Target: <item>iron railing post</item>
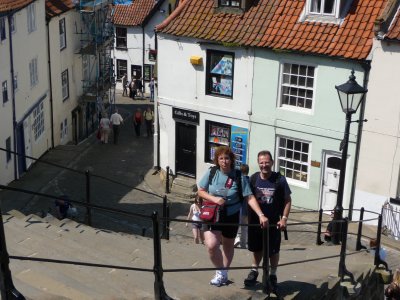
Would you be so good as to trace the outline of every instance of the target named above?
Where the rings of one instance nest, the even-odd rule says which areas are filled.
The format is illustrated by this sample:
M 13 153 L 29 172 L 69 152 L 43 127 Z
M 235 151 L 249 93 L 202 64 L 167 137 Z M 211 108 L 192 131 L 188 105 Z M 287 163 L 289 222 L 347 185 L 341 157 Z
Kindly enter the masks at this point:
M 162 225 L 162 233 L 161 237 L 165 239 L 166 239 L 167 231 L 167 197 L 165 194 L 163 198 L 162 213 L 163 222 Z
M 86 203 L 90 205 L 91 202 L 90 197 L 90 171 L 88 170 L 85 171 L 86 179 Z M 86 214 L 87 222 L 89 226 L 92 226 L 91 209 L 88 205 L 86 208 Z
M 316 244 L 319 245 L 323 244 L 322 240 L 321 239 L 321 235 L 322 217 L 323 211 L 322 207 L 319 211 L 319 216 L 317 235 Z
M 170 179 L 169 177 L 170 169 L 168 165 L 166 168 L 166 180 L 165 193 L 168 193 L 166 194 L 170 193 Z
M 263 293 L 270 295 L 271 291 L 271 285 L 269 273 L 269 268 L 270 270 L 269 263 L 269 230 L 269 226 L 271 225 L 267 224 L 267 227 L 262 229 L 263 247 L 263 262 L 262 266 L 263 270 L 262 283 Z
M 1 222 L 0 229 L 0 262 L 1 266 L 0 273 L 0 287 L 1 299 L 6 300 L 16 299 L 20 300 L 24 300 L 25 298 L 14 286 L 11 273 L 9 266 L 10 261 L 9 256 L 6 245 L 5 235 L 2 215 L 1 208 L 0 211 L 0 224 Z
M 341 245 L 340 258 L 338 274 L 342 283 L 343 280 L 345 275 L 349 276 L 353 285 L 355 282 L 354 277 L 352 273 L 348 271 L 345 264 L 346 254 L 347 241 L 348 225 L 348 219 L 347 217 L 343 219 L 343 223 L 341 226 L 342 230 L 341 235 Z
M 154 287 L 155 299 L 158 300 L 163 300 L 172 299 L 167 295 L 164 287 L 163 278 L 162 258 L 161 251 L 161 240 L 159 230 L 159 220 L 158 213 L 154 210 L 152 214 L 153 234 L 154 258 L 154 265 L 153 270 L 155 277 Z
M 171 206 L 167 205 L 166 210 L 166 240 L 169 240 L 170 236 L 170 219 L 169 221 L 170 215 L 170 207 Z
M 381 259 L 380 255 L 381 241 L 382 222 L 382 215 L 381 213 L 378 217 L 378 224 L 377 231 L 376 244 L 374 260 L 374 265 L 378 268 L 381 264 L 385 266 L 386 271 L 388 271 L 389 270 L 388 265 L 385 261 Z
M 358 227 L 357 239 L 356 244 L 356 251 L 360 251 L 362 249 L 367 249 L 366 247 L 361 244 L 362 231 L 363 221 L 364 211 L 364 207 L 361 207 L 360 212 L 359 222 Z

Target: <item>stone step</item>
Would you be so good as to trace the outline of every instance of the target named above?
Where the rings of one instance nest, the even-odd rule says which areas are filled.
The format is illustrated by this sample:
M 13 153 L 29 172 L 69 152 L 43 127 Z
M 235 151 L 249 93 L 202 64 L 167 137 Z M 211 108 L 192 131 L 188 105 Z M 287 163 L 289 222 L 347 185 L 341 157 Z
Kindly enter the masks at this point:
M 196 186 L 197 188 L 196 179 L 188 177 L 182 176 L 178 176 L 173 180 L 172 184 L 173 188 L 175 186 L 179 186 L 187 188 L 192 190 L 192 192 L 196 192 L 195 191 Z

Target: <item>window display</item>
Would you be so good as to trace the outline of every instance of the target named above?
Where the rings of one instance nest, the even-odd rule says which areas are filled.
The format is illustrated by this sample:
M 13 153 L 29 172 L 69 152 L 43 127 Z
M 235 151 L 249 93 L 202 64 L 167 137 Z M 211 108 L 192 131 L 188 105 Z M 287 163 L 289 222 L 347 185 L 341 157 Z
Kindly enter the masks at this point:
M 212 162 L 214 157 L 216 147 L 224 145 L 229 146 L 230 144 L 230 125 L 223 124 L 214 122 L 206 121 L 206 153 L 205 162 Z

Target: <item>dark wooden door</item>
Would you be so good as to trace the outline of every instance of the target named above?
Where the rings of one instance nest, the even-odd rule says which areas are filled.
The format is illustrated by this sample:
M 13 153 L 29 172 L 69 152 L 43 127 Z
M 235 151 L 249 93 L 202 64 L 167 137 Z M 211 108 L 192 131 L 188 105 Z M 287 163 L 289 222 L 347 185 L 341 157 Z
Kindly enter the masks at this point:
M 194 125 L 176 122 L 176 172 L 180 174 L 186 175 L 191 177 L 195 177 L 196 171 L 196 126 Z

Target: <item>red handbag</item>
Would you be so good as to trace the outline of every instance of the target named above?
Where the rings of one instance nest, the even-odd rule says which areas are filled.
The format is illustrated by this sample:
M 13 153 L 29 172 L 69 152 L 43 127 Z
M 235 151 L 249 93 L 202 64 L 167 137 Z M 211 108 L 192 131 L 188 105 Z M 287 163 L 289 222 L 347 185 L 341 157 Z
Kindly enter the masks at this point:
M 203 201 L 203 204 L 200 210 L 200 219 L 205 222 L 215 223 L 219 221 L 219 209 L 220 205 L 216 204 L 217 203 L 211 202 Z

